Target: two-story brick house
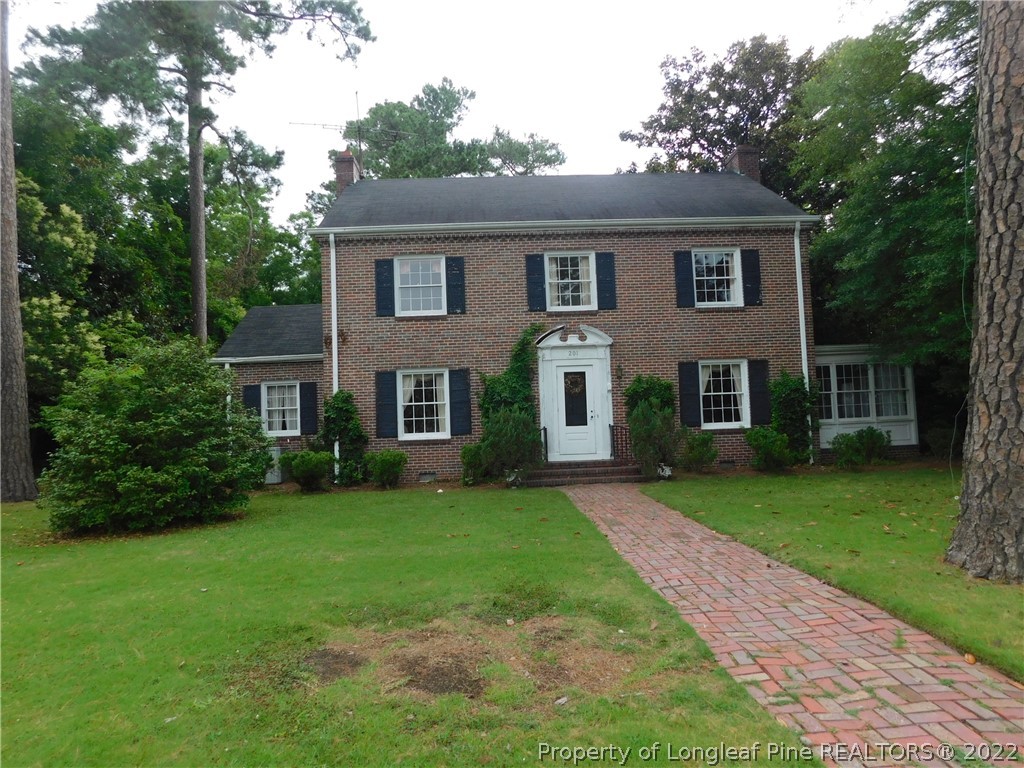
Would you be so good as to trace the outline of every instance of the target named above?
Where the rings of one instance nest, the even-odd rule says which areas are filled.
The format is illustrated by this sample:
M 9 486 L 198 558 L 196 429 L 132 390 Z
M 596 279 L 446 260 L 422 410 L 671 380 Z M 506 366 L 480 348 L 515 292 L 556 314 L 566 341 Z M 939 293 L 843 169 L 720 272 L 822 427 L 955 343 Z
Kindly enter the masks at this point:
M 716 433 L 721 458 L 743 461 L 748 455 L 741 429 L 768 421 L 767 379 L 783 370 L 807 376 L 813 369 L 806 249 L 807 226 L 817 221 L 742 173 L 427 179 L 358 181 L 354 159 L 344 154 L 337 164 L 339 197 L 314 234 L 324 246 L 323 391 L 352 390 L 373 449 L 396 447 L 409 453 L 409 478 L 426 471 L 444 478 L 460 474 L 460 447 L 479 438 L 479 373 L 498 374 L 506 367 L 512 345 L 526 326 L 540 322 L 547 330 L 538 341 L 537 401 L 550 462 L 606 459 L 612 452 L 612 426 L 625 424 L 623 390 L 637 374 L 657 375 L 677 381 L 683 422 Z M 755 175 L 757 157 L 741 150 L 735 158 Z

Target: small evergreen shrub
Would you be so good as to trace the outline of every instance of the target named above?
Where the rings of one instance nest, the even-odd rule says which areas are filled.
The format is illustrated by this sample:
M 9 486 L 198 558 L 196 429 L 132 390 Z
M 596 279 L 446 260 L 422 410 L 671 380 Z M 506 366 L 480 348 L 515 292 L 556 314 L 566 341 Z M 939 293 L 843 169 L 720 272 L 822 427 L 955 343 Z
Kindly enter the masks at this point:
M 49 511 L 53 530 L 79 532 L 153 530 L 184 522 L 204 522 L 223 516 L 248 502 L 247 491 L 262 485 L 271 460 L 259 418 L 248 411 L 239 398 L 231 398 L 231 374 L 209 364 L 206 353 L 190 339 L 159 346 L 138 347 L 125 358 L 111 362 L 96 360 L 68 385 L 57 404 L 43 411 L 58 446 L 42 479 L 43 495 L 40 506 Z
M 671 381 L 655 376 L 637 375 L 624 392 L 627 418 L 640 403 L 646 401 L 651 402 L 656 409 L 669 409 L 675 414 L 676 403 L 674 387 Z
M 842 469 L 853 469 L 864 465 L 877 463 L 884 460 L 891 442 L 890 435 L 873 427 L 867 427 L 852 433 L 839 434 L 832 439 L 831 448 L 835 455 L 837 466 Z
M 397 487 L 408 460 L 407 453 L 397 450 L 385 449 L 378 452 L 373 452 L 366 454 L 366 462 L 370 477 L 375 484 L 384 489 L 389 489 Z
M 484 421 L 484 437 L 481 442 L 482 459 L 488 476 L 504 477 L 510 472 L 518 470 L 528 470 L 537 466 L 541 461 L 543 447 L 539 430 L 531 413 L 518 406 L 513 406 L 495 411 Z
M 653 401 L 644 400 L 639 402 L 628 417 L 633 454 L 640 466 L 642 476 L 650 478 L 657 477 L 659 465 L 674 466 L 683 436 L 682 430 L 677 426 L 674 412 L 671 408 L 660 407 Z
M 790 463 L 802 463 L 810 460 L 812 447 L 811 429 L 817 427 L 818 415 L 816 386 L 809 389 L 803 377 L 793 377 L 783 370 L 778 377 L 769 383 L 771 403 L 771 426 L 775 431 L 788 436 L 788 448 L 791 458 Z
M 340 390 L 325 401 L 323 423 L 317 438 L 322 450 L 333 453 L 335 442 L 339 447 L 339 455 L 334 480 L 338 485 L 349 486 L 360 484 L 365 478 L 365 450 L 368 443 L 368 437 L 361 425 L 352 392 Z
M 788 437 L 784 434 L 777 431 L 771 427 L 762 426 L 753 428 L 746 431 L 745 436 L 746 441 L 753 450 L 754 454 L 752 462 L 753 467 L 760 471 L 778 472 L 793 464 L 791 453 L 788 446 Z
M 682 443 L 677 460 L 680 467 L 687 471 L 694 472 L 702 472 L 713 464 L 717 459 L 718 451 L 714 446 L 714 432 L 695 432 L 685 427 L 682 431 Z
M 483 446 L 480 442 L 464 445 L 461 450 L 460 455 L 462 466 L 462 485 L 467 486 L 475 485 L 488 477 L 487 466 Z
M 332 453 L 320 451 L 284 452 L 280 458 L 280 464 L 304 492 L 324 491 L 326 480 L 334 468 L 335 458 Z

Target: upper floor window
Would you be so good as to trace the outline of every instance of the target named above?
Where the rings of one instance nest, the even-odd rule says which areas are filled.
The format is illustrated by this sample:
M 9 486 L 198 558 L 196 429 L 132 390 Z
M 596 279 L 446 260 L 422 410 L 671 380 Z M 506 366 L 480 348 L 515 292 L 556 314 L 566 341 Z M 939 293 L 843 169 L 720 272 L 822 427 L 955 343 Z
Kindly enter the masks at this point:
M 446 314 L 445 266 L 443 256 L 417 256 L 394 259 L 394 279 L 396 316 L 420 315 L 439 315 Z
M 740 306 L 743 302 L 741 275 L 741 266 L 738 249 L 694 250 L 693 255 L 694 283 L 696 306 Z
M 284 382 L 280 383 L 263 383 L 263 417 L 268 435 L 282 436 L 300 435 L 299 386 L 298 382 Z
M 547 294 L 549 310 L 592 310 L 597 308 L 596 270 L 594 264 L 594 253 L 546 253 L 547 271 Z

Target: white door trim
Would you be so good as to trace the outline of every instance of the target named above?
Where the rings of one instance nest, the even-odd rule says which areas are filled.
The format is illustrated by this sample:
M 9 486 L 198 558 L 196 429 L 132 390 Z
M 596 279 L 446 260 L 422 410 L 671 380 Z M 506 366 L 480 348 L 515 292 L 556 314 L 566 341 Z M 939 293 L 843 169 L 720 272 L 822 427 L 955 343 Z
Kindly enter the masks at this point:
M 540 395 L 541 426 L 547 429 L 548 461 L 555 462 L 611 459 L 611 439 L 609 426 L 612 422 L 610 351 L 612 339 L 601 331 L 582 324 L 579 333 L 568 334 L 563 342 L 557 330 L 543 337 L 538 343 L 538 379 Z M 564 373 L 575 371 L 586 371 L 589 414 L 593 440 L 592 453 L 587 438 L 577 427 L 574 433 L 565 428 L 563 415 Z M 584 453 L 579 452 L 581 445 L 587 445 Z

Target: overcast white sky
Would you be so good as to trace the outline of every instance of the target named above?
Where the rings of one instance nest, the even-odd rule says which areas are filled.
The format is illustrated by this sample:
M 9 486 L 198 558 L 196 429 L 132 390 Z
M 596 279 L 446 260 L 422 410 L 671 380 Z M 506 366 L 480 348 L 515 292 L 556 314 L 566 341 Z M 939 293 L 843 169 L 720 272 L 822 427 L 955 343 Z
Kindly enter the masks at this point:
M 296 30 L 280 42 L 272 59 L 256 58 L 234 80 L 236 95 L 216 97 L 220 127 L 238 126 L 267 148 L 284 150 L 283 187 L 275 203 L 275 219 L 281 222 L 304 206 L 306 194 L 334 175 L 327 161 L 327 150 L 344 147 L 337 127 L 357 116 L 356 93 L 362 114 L 381 100 L 407 101 L 427 83 L 439 83 L 444 76 L 477 92 L 459 136 L 488 138 L 496 124 L 520 137 L 532 131 L 560 144 L 568 159 L 560 174 L 609 174 L 635 160 L 641 166 L 650 153 L 618 140 L 619 131 L 635 128 L 662 103 L 660 63 L 666 55 L 684 56 L 695 46 L 712 55 L 721 55 L 732 42 L 765 33 L 771 41 L 785 36 L 793 53 L 811 47 L 818 53 L 837 38 L 862 36 L 904 7 L 904 0 L 739 0 L 728 2 L 673 0 L 588 1 L 580 0 L 520 0 L 495 4 L 472 0 L 363 0 L 362 9 L 378 41 L 365 45 L 356 63 L 338 61 L 333 52 L 309 41 Z M 20 48 L 28 26 L 75 25 L 89 16 L 97 4 L 83 0 L 11 0 L 9 53 L 12 68 L 26 60 Z M 328 128 L 295 124 L 320 123 Z

